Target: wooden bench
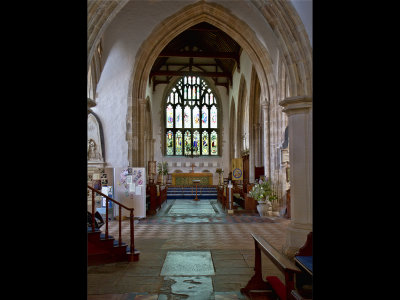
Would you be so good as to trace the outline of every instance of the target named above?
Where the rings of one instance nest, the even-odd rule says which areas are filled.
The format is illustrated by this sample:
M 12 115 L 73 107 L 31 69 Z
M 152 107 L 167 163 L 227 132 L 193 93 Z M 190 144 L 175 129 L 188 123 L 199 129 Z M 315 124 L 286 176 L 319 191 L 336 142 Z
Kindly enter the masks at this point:
M 291 293 L 295 288 L 295 275 L 302 271 L 291 261 L 285 256 L 274 248 L 264 239 L 260 235 L 251 234 L 254 240 L 255 246 L 255 273 L 244 288 L 241 289 L 241 293 L 250 297 L 251 291 L 267 291 L 266 295 L 266 299 L 276 299 L 277 296 L 281 300 L 286 300 L 293 299 Z M 262 275 L 261 252 L 267 256 L 284 275 L 285 281 L 283 284 L 277 276 L 266 276 L 266 281 L 264 281 Z

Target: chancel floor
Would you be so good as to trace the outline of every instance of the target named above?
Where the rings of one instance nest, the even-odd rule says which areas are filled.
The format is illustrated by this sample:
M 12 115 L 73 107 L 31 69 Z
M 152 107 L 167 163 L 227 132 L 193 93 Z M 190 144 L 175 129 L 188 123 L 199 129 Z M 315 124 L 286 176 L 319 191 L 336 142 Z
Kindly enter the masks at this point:
M 290 220 L 278 217 L 261 217 L 254 215 L 227 216 L 215 199 L 197 201 L 180 199 L 175 201 L 169 199 L 156 215 L 135 222 L 135 248 L 140 251 L 139 262 L 122 262 L 88 267 L 88 300 L 127 300 L 150 299 L 159 300 L 182 299 L 196 299 L 200 300 L 217 299 L 248 299 L 240 293 L 240 288 L 245 286 L 254 273 L 254 242 L 250 233 L 261 235 L 279 251 L 285 243 L 285 232 Z M 264 255 L 262 258 L 263 274 L 274 275 L 284 280 L 280 271 Z M 122 240 L 129 242 L 129 221 L 122 222 Z M 109 234 L 118 237 L 118 221 L 109 221 Z

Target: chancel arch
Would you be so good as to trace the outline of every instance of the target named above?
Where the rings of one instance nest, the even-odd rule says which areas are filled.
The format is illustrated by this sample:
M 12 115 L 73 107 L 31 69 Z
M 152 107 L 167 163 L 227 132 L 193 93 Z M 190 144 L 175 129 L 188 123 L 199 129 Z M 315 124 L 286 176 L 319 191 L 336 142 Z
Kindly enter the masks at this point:
M 138 111 L 138 101 L 146 96 L 150 71 L 155 60 L 164 47 L 175 37 L 182 32 L 190 27 L 202 22 L 206 22 L 222 30 L 238 42 L 248 55 L 256 70 L 260 79 L 261 93 L 268 99 L 275 88 L 275 78 L 273 74 L 272 61 L 265 48 L 257 38 L 248 25 L 233 15 L 225 8 L 217 4 L 202 2 L 197 2 L 184 8 L 165 20 L 164 22 L 156 27 L 139 49 L 135 59 L 134 73 L 130 80 L 129 93 L 128 99 L 132 108 L 132 115 L 128 116 L 127 123 L 131 123 Z M 132 156 L 128 158 L 134 166 L 138 162 L 141 144 L 142 145 L 138 131 L 133 129 L 132 136 L 127 135 L 128 140 L 128 144 L 132 144 L 129 140 L 135 141 L 137 137 L 137 149 L 132 148 Z M 269 91 L 270 87 L 273 91 Z

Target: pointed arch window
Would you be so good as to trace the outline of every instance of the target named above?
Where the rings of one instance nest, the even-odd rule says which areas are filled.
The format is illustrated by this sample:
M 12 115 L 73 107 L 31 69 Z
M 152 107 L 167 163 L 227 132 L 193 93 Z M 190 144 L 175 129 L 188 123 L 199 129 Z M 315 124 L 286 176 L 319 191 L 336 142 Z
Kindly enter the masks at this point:
M 219 145 L 218 141 L 219 137 L 219 115 L 218 102 L 216 97 L 212 90 L 202 78 L 194 76 L 183 76 L 171 90 L 166 99 L 165 108 L 165 133 L 166 147 L 165 152 L 168 156 L 191 155 L 201 155 L 206 156 L 215 155 L 219 155 Z

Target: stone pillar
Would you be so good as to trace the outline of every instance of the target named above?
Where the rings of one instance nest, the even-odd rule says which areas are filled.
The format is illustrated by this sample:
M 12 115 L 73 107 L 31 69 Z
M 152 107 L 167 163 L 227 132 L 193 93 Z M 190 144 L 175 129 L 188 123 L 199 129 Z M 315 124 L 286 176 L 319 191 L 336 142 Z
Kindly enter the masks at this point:
M 312 229 L 312 97 L 297 96 L 284 99 L 279 103 L 288 117 L 289 139 L 290 185 L 291 183 L 291 222 L 288 227 L 286 242 L 283 250 L 287 256 L 292 257 L 297 250 L 303 245 L 306 240 L 307 235 Z
M 266 178 L 271 178 L 270 157 L 270 129 L 269 120 L 270 122 L 269 113 L 269 102 L 265 102 L 261 104 L 263 115 L 264 136 L 264 144 L 263 146 L 266 151 L 264 151 L 264 173 Z
M 145 126 L 146 108 L 146 100 L 144 99 L 138 99 L 138 112 L 139 116 L 138 137 L 138 159 L 137 166 L 140 167 L 146 167 L 146 162 L 144 162 L 145 141 L 144 136 Z
M 259 167 L 262 165 L 261 152 L 262 147 L 261 142 L 261 137 L 260 132 L 261 127 L 259 123 L 255 124 L 253 124 L 254 132 L 254 141 L 255 157 L 254 162 L 255 160 L 255 167 Z

